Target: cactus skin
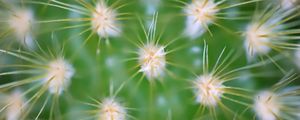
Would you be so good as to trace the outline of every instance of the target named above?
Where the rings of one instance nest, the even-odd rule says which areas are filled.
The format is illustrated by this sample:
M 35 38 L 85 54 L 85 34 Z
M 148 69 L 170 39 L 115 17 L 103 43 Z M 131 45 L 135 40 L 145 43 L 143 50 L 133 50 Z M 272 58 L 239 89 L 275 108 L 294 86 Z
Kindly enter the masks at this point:
M 299 70 L 300 33 L 299 26 L 299 3 L 295 0 L 0 0 L 0 119 L 13 120 L 41 119 L 58 120 L 90 119 L 94 120 L 173 120 L 214 119 L 218 120 L 229 119 L 253 119 L 264 120 L 287 119 L 296 120 L 300 119 L 299 111 L 300 107 Z

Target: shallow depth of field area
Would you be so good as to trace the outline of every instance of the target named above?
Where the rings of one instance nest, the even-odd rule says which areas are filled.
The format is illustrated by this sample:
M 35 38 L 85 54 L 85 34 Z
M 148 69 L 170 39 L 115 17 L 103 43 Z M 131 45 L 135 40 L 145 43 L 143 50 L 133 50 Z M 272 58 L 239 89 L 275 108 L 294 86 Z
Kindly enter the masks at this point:
M 296 0 L 0 0 L 0 119 L 7 120 L 300 120 L 300 1 Z

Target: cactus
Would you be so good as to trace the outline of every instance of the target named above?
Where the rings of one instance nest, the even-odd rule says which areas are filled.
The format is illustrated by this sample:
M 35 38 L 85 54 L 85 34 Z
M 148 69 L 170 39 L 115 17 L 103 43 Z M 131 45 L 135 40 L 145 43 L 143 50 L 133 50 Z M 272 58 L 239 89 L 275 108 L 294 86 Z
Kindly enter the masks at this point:
M 26 120 L 30 119 L 69 120 L 85 119 L 110 120 L 189 120 L 197 119 L 230 120 L 236 119 L 281 120 L 300 120 L 300 90 L 299 83 L 300 52 L 299 7 L 300 3 L 296 0 L 0 0 L 0 118 L 7 120 Z

